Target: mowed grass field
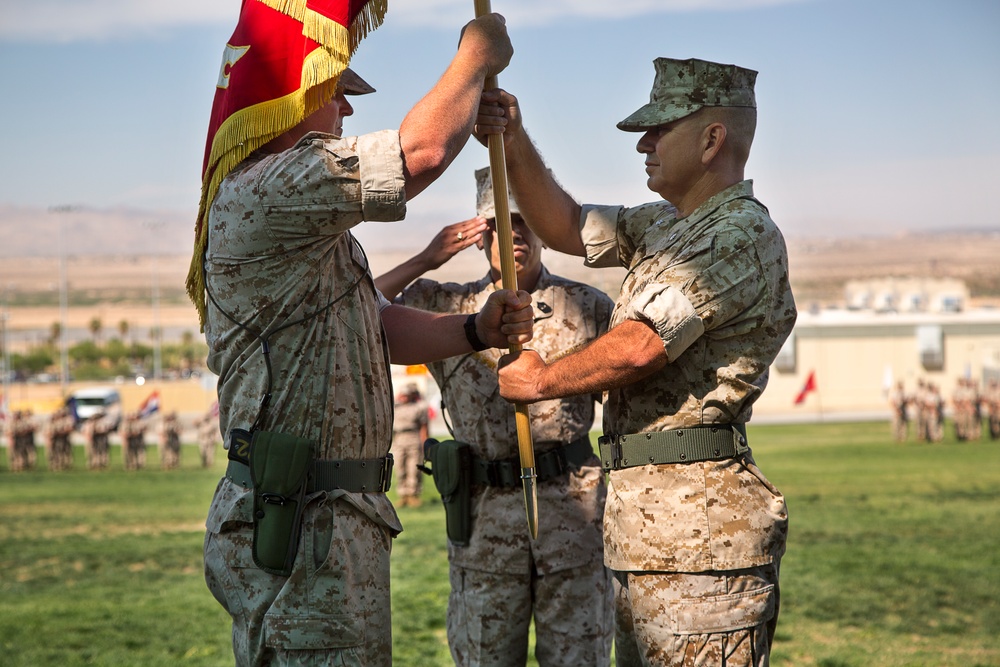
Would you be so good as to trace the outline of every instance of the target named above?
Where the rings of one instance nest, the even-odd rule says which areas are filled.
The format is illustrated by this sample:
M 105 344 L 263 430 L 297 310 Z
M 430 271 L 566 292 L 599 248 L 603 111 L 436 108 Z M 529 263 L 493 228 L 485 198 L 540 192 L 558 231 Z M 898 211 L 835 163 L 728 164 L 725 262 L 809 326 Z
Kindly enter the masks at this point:
M 787 497 L 792 523 L 788 552 L 782 564 L 782 607 L 773 660 L 774 665 L 834 667 L 874 666 L 982 667 L 1000 664 L 1000 442 L 891 443 L 886 423 L 750 426 L 750 437 L 758 463 Z M 156 447 L 149 449 L 149 469 L 128 473 L 122 470 L 119 450 L 114 448 L 110 471 L 84 471 L 80 450 L 74 471 L 10 473 L 4 449 L 0 451 L 0 666 L 19 667 L 231 665 L 228 618 L 203 585 L 201 551 L 204 515 L 225 463 L 221 450 L 214 469 L 200 470 L 194 446 L 184 447 L 180 471 L 159 471 Z M 404 667 L 451 665 L 443 624 L 448 591 L 443 512 L 431 484 L 425 485 L 425 506 L 399 510 L 406 531 L 394 542 L 392 579 L 395 664 Z

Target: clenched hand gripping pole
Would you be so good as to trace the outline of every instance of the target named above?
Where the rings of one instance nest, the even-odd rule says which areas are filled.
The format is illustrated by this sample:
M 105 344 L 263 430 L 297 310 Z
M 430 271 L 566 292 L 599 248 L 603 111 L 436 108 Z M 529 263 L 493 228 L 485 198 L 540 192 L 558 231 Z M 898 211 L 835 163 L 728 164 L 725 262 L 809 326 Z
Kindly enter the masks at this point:
M 517 291 L 517 278 L 514 260 L 510 210 L 509 205 L 504 144 L 502 135 L 492 133 L 488 138 L 488 145 L 497 232 L 501 263 L 501 278 L 503 288 Z M 515 404 L 515 417 L 528 526 L 532 538 L 537 538 L 538 517 L 535 462 L 528 410 L 524 404 Z M 474 0 L 476 18 L 492 12 L 490 0 Z M 488 77 L 484 87 L 489 90 L 498 87 L 497 77 Z M 521 351 L 521 344 L 510 344 L 509 349 L 511 353 Z

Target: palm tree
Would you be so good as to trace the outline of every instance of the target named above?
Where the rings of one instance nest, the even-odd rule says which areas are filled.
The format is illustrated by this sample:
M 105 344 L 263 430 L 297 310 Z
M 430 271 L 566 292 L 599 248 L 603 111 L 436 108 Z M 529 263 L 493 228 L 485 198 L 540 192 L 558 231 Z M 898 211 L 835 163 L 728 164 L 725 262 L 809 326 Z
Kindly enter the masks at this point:
M 126 342 L 127 337 L 129 332 L 130 326 L 128 321 L 124 319 L 119 321 L 117 328 L 123 342 Z
M 185 368 L 189 371 L 193 368 L 194 362 L 194 334 L 190 331 L 185 330 L 182 334 L 182 357 L 185 364 Z
M 103 324 L 100 317 L 93 317 L 89 323 L 89 328 L 93 341 L 97 344 L 103 329 Z
M 50 325 L 49 334 L 49 344 L 53 346 L 57 345 L 60 340 L 62 333 L 62 326 L 60 322 L 56 321 Z

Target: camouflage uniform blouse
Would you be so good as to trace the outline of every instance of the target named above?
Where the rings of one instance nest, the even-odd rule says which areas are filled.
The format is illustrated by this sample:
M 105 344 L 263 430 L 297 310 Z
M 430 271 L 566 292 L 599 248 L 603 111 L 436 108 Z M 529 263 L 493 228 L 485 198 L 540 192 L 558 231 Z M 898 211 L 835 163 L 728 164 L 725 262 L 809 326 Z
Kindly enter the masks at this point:
M 381 458 L 389 451 L 392 435 L 393 402 L 387 349 L 379 312 L 387 304 L 375 288 L 364 254 L 349 229 L 364 221 L 397 221 L 406 214 L 401 152 L 396 131 L 382 131 L 359 137 L 338 138 L 318 133 L 307 134 L 293 149 L 276 154 L 255 153 L 228 175 L 211 206 L 205 270 L 209 299 L 205 332 L 209 347 L 208 367 L 219 376 L 220 425 L 223 435 L 235 427 L 250 428 L 267 386 L 267 370 L 256 333 L 276 332 L 269 336 L 273 394 L 262 429 L 290 433 L 316 441 L 321 460 Z M 398 530 L 398 520 L 384 494 L 346 494 L 349 500 L 370 517 Z M 243 496 L 239 486 L 231 494 Z
M 677 220 L 675 209 L 665 200 L 633 208 L 585 206 L 580 220 L 590 266 L 624 266 L 629 269 L 612 320 L 612 327 L 626 319 L 650 321 L 662 339 L 669 361 L 662 370 L 642 380 L 609 392 L 605 406 L 604 432 L 626 434 L 718 423 L 747 423 L 751 407 L 766 385 L 768 368 L 794 325 L 796 312 L 789 284 L 785 242 L 762 204 L 753 198 L 752 181 L 743 181 L 714 196 L 685 218 Z M 769 563 L 783 554 L 788 519 L 782 495 L 766 480 L 749 455 L 743 460 L 643 466 L 612 472 L 605 522 L 605 559 L 611 569 L 692 572 L 739 569 Z
M 538 482 L 539 539 L 531 542 L 527 528 L 522 488 L 480 487 L 473 498 L 474 533 L 468 547 L 449 546 L 449 560 L 455 566 L 503 574 L 525 574 L 531 571 L 532 561 L 540 574 L 562 571 L 602 558 L 601 522 L 606 493 L 597 457 L 588 465 L 567 477 Z M 455 439 L 472 445 L 474 455 L 486 460 L 518 459 L 518 446 L 513 405 L 500 398 L 497 379 L 497 362 L 505 350 L 492 349 L 428 365 L 440 389 Z M 552 275 L 544 267 L 532 296 L 536 325 L 530 347 L 548 361 L 605 333 L 614 303 L 596 288 Z M 588 435 L 593 425 L 595 396 L 586 395 L 536 403 L 529 407 L 533 443 L 537 454 Z M 478 313 L 495 287 L 488 275 L 477 282 L 462 284 L 417 280 L 404 291 L 396 301 L 412 307 L 438 312 Z

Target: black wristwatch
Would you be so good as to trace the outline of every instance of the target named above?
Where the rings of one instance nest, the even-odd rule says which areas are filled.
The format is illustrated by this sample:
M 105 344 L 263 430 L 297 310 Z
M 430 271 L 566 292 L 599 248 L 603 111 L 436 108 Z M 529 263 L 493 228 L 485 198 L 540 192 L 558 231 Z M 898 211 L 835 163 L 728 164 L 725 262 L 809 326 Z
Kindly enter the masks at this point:
M 467 339 L 474 351 L 482 351 L 490 347 L 480 339 L 477 332 L 475 319 L 477 314 L 473 313 L 468 316 L 464 324 L 464 331 Z

